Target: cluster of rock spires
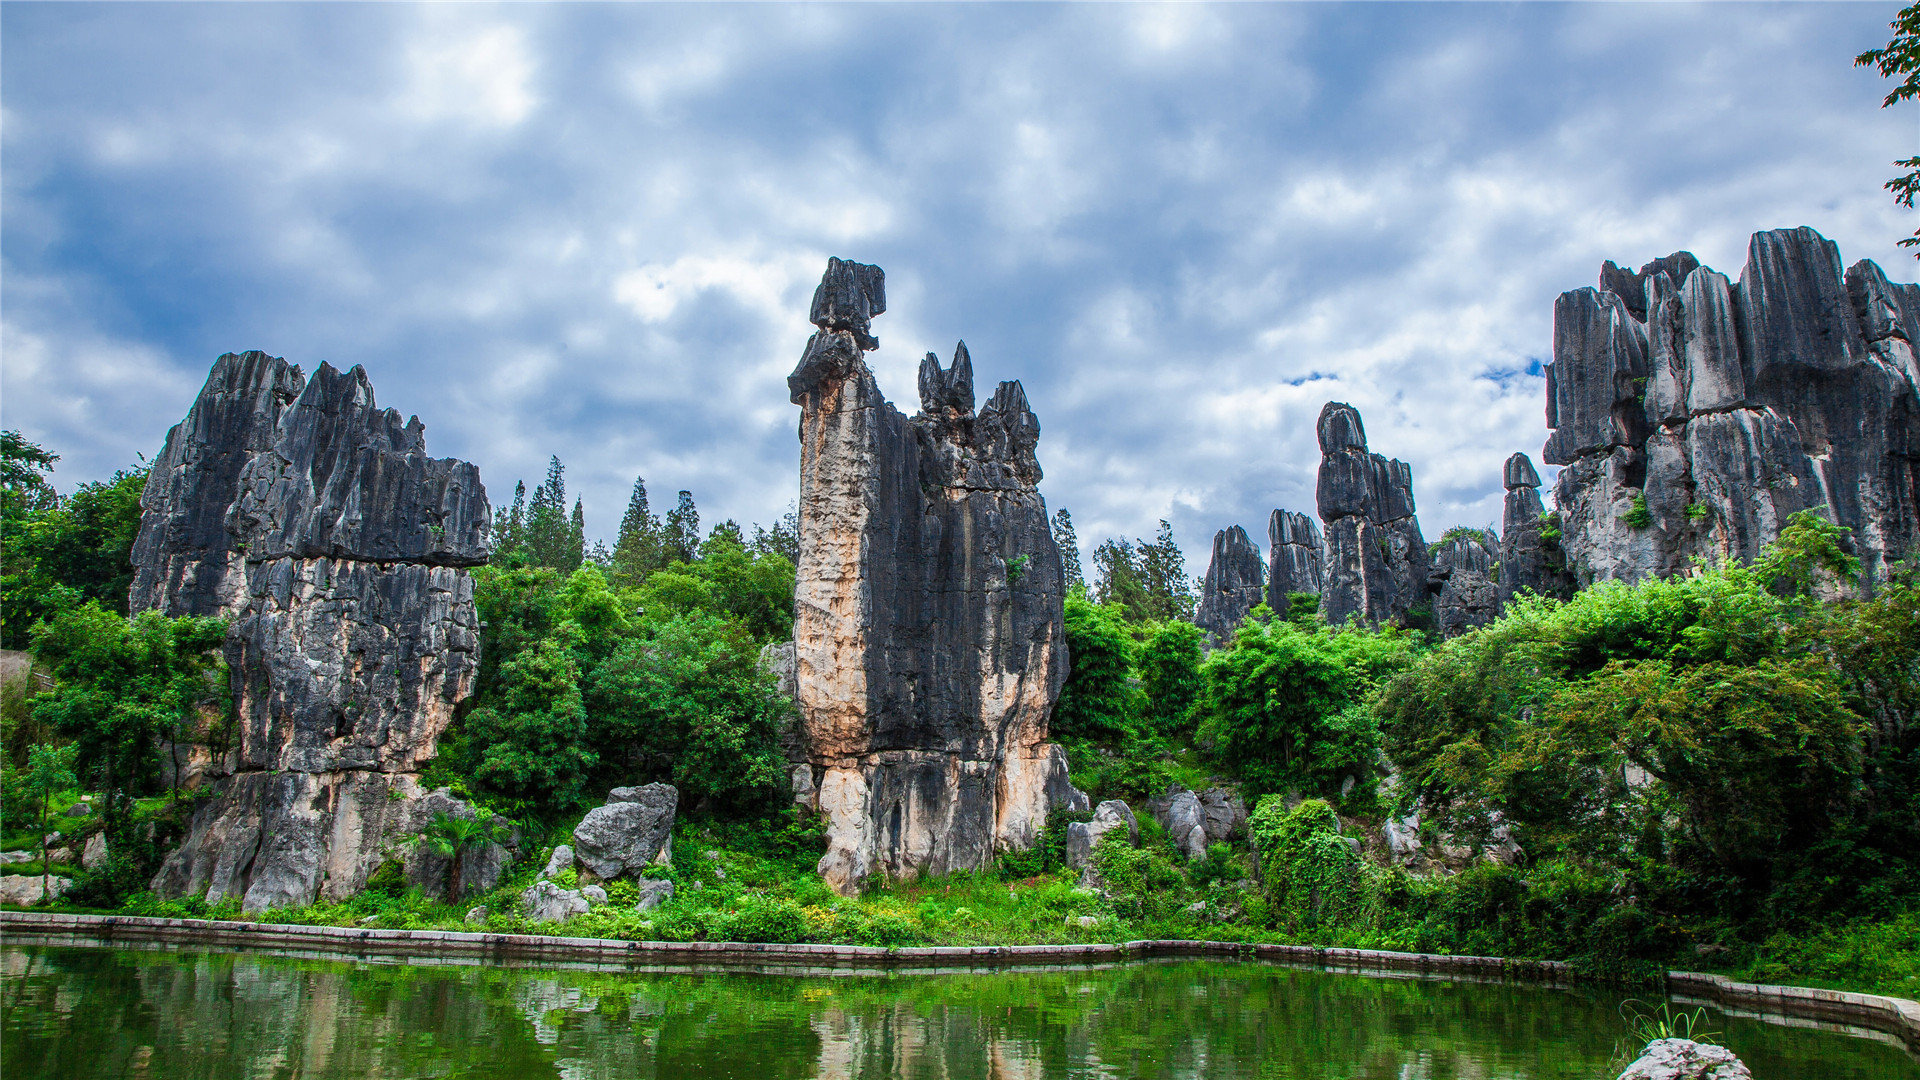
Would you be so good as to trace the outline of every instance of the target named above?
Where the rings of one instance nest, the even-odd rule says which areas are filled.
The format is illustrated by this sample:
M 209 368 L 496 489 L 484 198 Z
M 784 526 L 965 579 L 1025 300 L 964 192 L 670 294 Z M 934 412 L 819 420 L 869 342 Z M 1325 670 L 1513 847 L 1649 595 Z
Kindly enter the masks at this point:
M 474 465 L 427 456 L 421 422 L 379 408 L 361 367 L 342 373 L 323 363 L 310 381 L 283 359 L 251 352 L 220 357 L 185 420 L 171 431 L 144 490 L 130 608 L 229 619 L 225 649 L 236 709 L 234 748 L 210 768 L 217 794 L 196 812 L 184 844 L 167 859 L 151 884 L 163 896 L 239 897 L 245 910 L 342 898 L 359 891 L 399 841 L 417 836 L 437 812 L 470 817 L 473 809 L 443 793 L 422 791 L 417 774 L 474 684 L 479 641 L 469 568 L 487 561 L 491 511 Z M 498 877 L 503 851 L 490 846 L 467 852 L 462 877 L 482 889 Z M 423 847 L 407 849 L 408 878 L 436 891 L 446 864 Z
M 1744 560 L 1757 556 L 1793 512 L 1824 505 L 1835 522 L 1848 528 L 1869 585 L 1920 543 L 1920 401 L 1913 343 L 1920 340 L 1920 286 L 1891 284 L 1877 265 L 1865 259 L 1843 273 L 1838 247 L 1808 227 L 1756 233 L 1737 283 L 1681 251 L 1631 272 L 1605 263 L 1599 285 L 1563 293 L 1555 304 L 1554 361 L 1548 368 L 1546 463 L 1563 466 L 1554 488 L 1566 561 L 1580 585 L 1607 578 L 1633 581 L 1685 571 L 1695 559 Z
M 1752 560 L 1796 511 L 1822 507 L 1848 534 L 1869 589 L 1890 564 L 1920 549 L 1920 285 L 1891 283 L 1877 265 L 1864 259 L 1843 272 L 1838 247 L 1809 228 L 1755 233 L 1737 283 L 1680 251 L 1630 272 L 1607 261 L 1598 285 L 1564 293 L 1556 300 L 1553 357 L 1547 373 L 1547 464 L 1560 466 L 1551 515 L 1539 495 L 1540 477 L 1526 454 L 1514 453 L 1502 470 L 1506 501 L 1500 534 L 1460 535 L 1430 549 L 1421 539 L 1407 465 L 1369 452 L 1358 414 L 1351 406 L 1329 402 L 1318 419 L 1321 463 L 1316 501 L 1326 536 L 1319 541 L 1305 515 L 1274 511 L 1268 597 L 1277 612 L 1287 592 L 1317 591 L 1329 623 L 1403 621 L 1429 603 L 1435 630 L 1449 637 L 1486 624 L 1519 592 L 1561 597 L 1598 580 L 1636 581 L 1685 572 L 1695 563 Z M 1245 533 L 1235 527 L 1217 536 L 1199 623 L 1217 644 L 1251 608 Z
M 809 319 L 817 326 L 788 382 L 792 401 L 801 407 L 801 479 L 793 677 L 802 717 L 792 748 L 796 796 L 825 816 L 829 846 L 819 870 L 832 888 L 851 893 L 871 873 L 899 876 L 985 867 L 996 851 L 1029 846 L 1053 807 L 1087 805 L 1069 783 L 1062 748 L 1047 741 L 1050 713 L 1066 676 L 1061 560 L 1049 527 L 1035 452 L 1040 427 L 1018 382 L 1003 382 L 976 416 L 970 359 L 962 343 L 946 368 L 929 352 L 919 369 L 920 412 L 910 419 L 885 400 L 863 356 L 878 346 L 869 320 L 885 311 L 884 273 L 877 267 L 833 259 L 815 294 Z

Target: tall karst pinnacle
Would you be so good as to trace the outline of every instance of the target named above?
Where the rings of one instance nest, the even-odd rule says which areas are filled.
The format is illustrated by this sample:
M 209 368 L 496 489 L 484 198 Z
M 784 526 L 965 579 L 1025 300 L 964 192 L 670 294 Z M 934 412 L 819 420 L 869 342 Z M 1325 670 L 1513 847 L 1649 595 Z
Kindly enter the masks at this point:
M 795 786 L 827 819 L 829 848 L 818 867 L 832 888 L 851 893 L 872 872 L 900 876 L 984 867 L 996 851 L 1031 845 L 1052 806 L 1085 803 L 1068 782 L 1065 753 L 1048 739 L 1048 719 L 1067 672 L 1061 563 L 1037 486 L 1042 472 L 1034 454 L 1040 429 L 1019 382 L 1003 382 L 976 416 L 971 362 L 963 343 L 945 368 L 929 353 L 920 368 L 921 413 L 908 419 L 884 398 L 862 354 L 878 347 L 870 320 L 885 311 L 884 274 L 878 267 L 832 259 L 815 294 L 810 318 L 817 327 L 788 383 L 793 401 L 801 407 L 800 551 L 796 585 L 794 678 L 802 715 L 795 751 L 804 769 Z

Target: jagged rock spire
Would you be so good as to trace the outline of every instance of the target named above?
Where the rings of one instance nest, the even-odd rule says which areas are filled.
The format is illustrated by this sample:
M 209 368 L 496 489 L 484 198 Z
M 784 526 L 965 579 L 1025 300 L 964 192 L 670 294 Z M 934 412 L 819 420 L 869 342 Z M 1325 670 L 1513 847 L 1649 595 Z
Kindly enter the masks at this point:
M 1216 646 L 1225 644 L 1253 607 L 1263 602 L 1265 575 L 1260 553 L 1241 526 L 1235 525 L 1216 533 L 1194 623 L 1208 633 L 1210 643 Z

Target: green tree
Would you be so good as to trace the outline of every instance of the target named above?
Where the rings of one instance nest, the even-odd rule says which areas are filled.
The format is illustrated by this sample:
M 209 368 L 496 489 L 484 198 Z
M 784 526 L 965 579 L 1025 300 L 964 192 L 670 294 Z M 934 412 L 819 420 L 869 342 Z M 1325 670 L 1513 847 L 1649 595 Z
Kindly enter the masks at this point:
M 533 493 L 525 523 L 525 544 L 529 561 L 532 565 L 550 567 L 564 574 L 579 568 L 583 555 L 580 539 L 568 514 L 564 476 L 565 467 L 555 455 L 550 461 L 546 480 Z M 583 535 L 584 520 L 580 522 Z
M 1133 543 L 1123 538 L 1106 540 L 1096 548 L 1093 557 L 1096 577 L 1091 592 L 1097 603 L 1122 611 L 1129 622 L 1144 622 L 1151 618 L 1153 603 L 1140 569 Z
M 791 503 L 771 529 L 764 529 L 756 523 L 748 551 L 756 555 L 776 554 L 797 566 L 799 555 L 799 522 L 797 508 Z
M 586 680 L 585 692 L 593 723 L 593 740 L 614 781 L 669 780 L 692 805 L 703 803 L 726 814 L 758 812 L 778 805 L 787 777 L 778 741 L 782 729 L 794 719 L 794 706 L 758 663 L 758 647 L 740 625 L 707 611 L 689 611 L 650 625 L 638 637 L 625 640 Z
M 1138 547 L 1141 576 L 1149 597 L 1149 617 L 1156 619 L 1178 619 L 1191 621 L 1196 607 L 1193 584 L 1186 571 L 1183 553 L 1174 539 L 1170 523 L 1162 519 L 1154 542 L 1141 542 Z
M 1085 590 L 1086 582 L 1083 574 L 1077 535 L 1069 511 L 1063 507 L 1055 513 L 1051 525 L 1053 536 L 1060 553 L 1065 587 L 1070 590 L 1076 587 Z
M 74 786 L 77 782 L 74 768 L 77 750 L 74 746 L 57 747 L 45 744 L 32 746 L 29 755 L 29 763 L 24 775 L 26 790 L 38 801 L 40 850 L 43 869 L 43 896 L 50 890 L 50 869 L 47 865 L 49 815 L 51 800 L 57 794 Z
M 569 573 L 580 567 L 585 560 L 586 550 L 584 513 L 582 500 L 576 498 L 570 517 L 565 550 L 560 561 L 556 568 Z
M 1243 623 L 1229 647 L 1212 652 L 1202 668 L 1205 685 L 1199 706 L 1198 740 L 1221 766 L 1238 773 L 1253 791 L 1270 792 L 1295 787 L 1322 794 L 1337 791 L 1345 776 L 1368 779 L 1377 748 L 1377 728 L 1361 705 L 1368 687 L 1366 671 L 1354 661 L 1365 655 L 1366 645 L 1330 633 L 1306 633 L 1287 622 Z M 1370 631 L 1356 630 L 1348 633 L 1372 636 Z
M 509 508 L 495 511 L 494 526 L 494 564 L 499 565 L 512 561 L 514 556 L 525 557 L 526 491 L 524 481 L 517 481 L 512 502 Z
M 662 527 L 658 517 L 651 512 L 644 477 L 636 477 L 627 509 L 622 519 L 612 558 L 617 580 L 623 585 L 636 586 L 644 582 L 648 574 L 664 565 Z
M 1062 738 L 1113 739 L 1124 737 L 1133 729 L 1137 692 L 1131 682 L 1133 643 L 1124 624 L 1113 609 L 1070 594 L 1065 601 L 1065 629 L 1070 669 L 1053 714 L 1051 730 Z
M 553 635 L 502 662 L 491 699 L 473 711 L 465 726 L 473 747 L 475 779 L 487 788 L 519 801 L 548 816 L 576 806 L 597 756 L 588 745 L 588 723 L 579 685 L 580 672 L 572 651 L 582 640 L 577 625 L 562 622 Z
M 1194 709 L 1205 686 L 1200 671 L 1203 656 L 1204 632 L 1191 623 L 1177 620 L 1155 625 L 1141 651 L 1139 663 L 1140 680 L 1147 702 L 1147 713 L 1157 731 L 1163 735 L 1190 733 L 1194 722 Z
M 125 846 L 132 799 L 160 787 L 156 740 L 191 726 L 200 708 L 225 693 L 225 666 L 216 652 L 225 640 L 225 621 L 214 618 L 167 618 L 151 610 L 127 620 L 90 601 L 36 626 L 32 636 L 34 653 L 54 674 L 57 689 L 35 700 L 35 718 L 75 741 L 78 766 L 104 798 L 103 816 L 111 843 Z
M 457 902 L 462 894 L 462 863 L 467 853 L 491 844 L 505 844 L 511 841 L 513 823 L 508 819 L 496 817 L 489 809 L 478 808 L 472 817 L 462 817 L 438 811 L 419 838 L 430 851 L 448 860 L 445 896 L 447 903 Z
M 698 549 L 701 541 L 698 512 L 690 491 L 682 490 L 678 492 L 676 507 L 667 513 L 663 529 L 663 541 L 667 562 L 693 563 L 698 557 Z
M 1883 98 L 1883 109 L 1920 96 L 1920 4 L 1914 4 L 1901 9 L 1889 26 L 1896 34 L 1886 47 L 1866 50 L 1854 58 L 1854 65 L 1876 67 L 1883 78 L 1906 77 Z M 1909 171 L 1888 181 L 1882 186 L 1894 195 L 1897 204 L 1908 209 L 1913 209 L 1916 194 L 1920 194 L 1920 156 L 1893 161 L 1895 166 Z M 1915 234 L 1897 242 L 1904 247 L 1920 247 L 1920 229 Z
M 146 466 L 118 471 L 107 481 L 80 485 L 66 499 L 59 496 L 35 470 L 58 458 L 8 432 L 14 444 L 7 452 L 6 472 L 12 477 L 0 494 L 6 512 L 0 526 L 5 538 L 0 560 L 0 643 L 9 648 L 26 648 L 29 629 L 35 621 L 83 600 L 96 600 L 109 610 L 125 615 L 133 572 L 129 557 L 140 526 L 140 498 L 149 472 Z

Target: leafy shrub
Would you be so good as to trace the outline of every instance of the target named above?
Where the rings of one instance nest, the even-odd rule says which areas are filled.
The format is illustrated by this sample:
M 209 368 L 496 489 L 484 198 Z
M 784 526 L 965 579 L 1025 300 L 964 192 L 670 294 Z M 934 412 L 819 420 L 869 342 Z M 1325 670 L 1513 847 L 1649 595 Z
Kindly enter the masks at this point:
M 1262 799 L 1248 823 L 1251 840 L 1260 857 L 1262 872 L 1277 920 L 1287 929 L 1309 928 L 1354 917 L 1365 900 L 1366 884 L 1360 857 L 1340 834 L 1338 819 L 1329 804 L 1320 799 L 1306 799 L 1290 810 L 1279 796 L 1270 795 Z

